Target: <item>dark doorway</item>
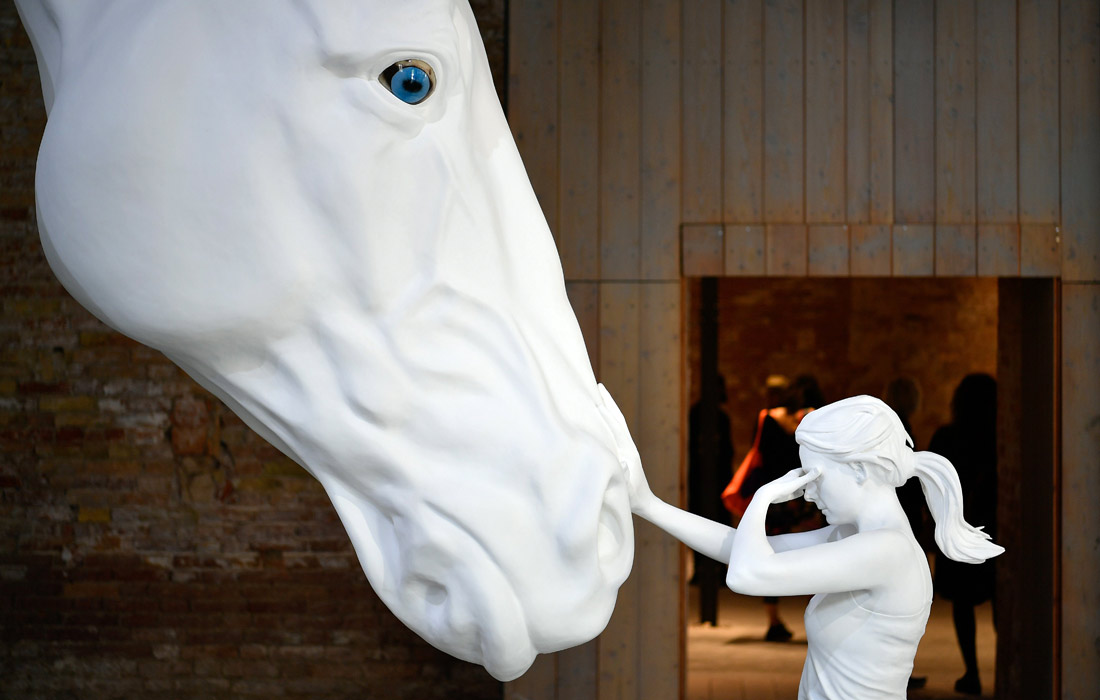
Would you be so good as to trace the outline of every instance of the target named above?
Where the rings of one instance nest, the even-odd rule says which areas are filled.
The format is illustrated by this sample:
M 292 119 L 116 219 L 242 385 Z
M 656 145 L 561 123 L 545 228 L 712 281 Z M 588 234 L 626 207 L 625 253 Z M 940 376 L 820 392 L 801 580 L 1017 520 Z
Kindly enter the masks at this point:
M 988 602 L 979 612 L 979 654 L 986 697 L 1019 698 L 1050 697 L 1054 689 L 1056 599 L 1057 427 L 1057 280 L 999 280 L 991 278 L 836 278 L 716 278 L 687 280 L 688 405 L 700 400 L 703 376 L 725 375 L 729 391 L 728 405 L 736 463 L 750 446 L 768 375 L 815 374 L 829 402 L 860 393 L 881 396 L 891 378 L 911 377 L 921 389 L 921 404 L 911 419 L 918 449 L 924 449 L 936 428 L 950 421 L 950 396 L 961 378 L 972 371 L 996 375 L 1002 388 L 999 398 L 999 540 L 1009 550 L 998 564 L 997 614 Z M 951 685 L 962 669 L 947 603 L 942 603 L 921 646 L 940 644 L 935 652 L 919 653 L 916 673 L 929 675 L 929 687 L 911 698 L 955 697 Z M 701 665 L 692 656 L 689 626 L 688 697 L 708 697 L 707 692 L 726 693 L 743 685 L 762 662 L 723 682 L 692 680 Z M 756 627 L 740 625 L 723 643 L 763 643 L 764 615 L 760 612 Z M 720 590 L 719 626 L 705 633 L 721 638 L 726 610 L 757 611 L 741 602 L 731 605 Z M 781 615 L 800 621 L 804 601 L 794 599 L 781 603 Z M 690 587 L 688 624 L 698 623 L 698 589 Z M 772 693 L 798 684 L 799 661 L 787 686 L 775 685 L 778 668 L 769 670 Z M 753 659 L 743 647 L 729 647 L 729 658 Z M 989 661 L 995 646 L 999 662 L 994 673 Z M 805 646 L 786 650 L 801 659 Z M 921 662 L 945 668 L 921 669 Z M 992 638 L 994 616 L 1000 633 Z

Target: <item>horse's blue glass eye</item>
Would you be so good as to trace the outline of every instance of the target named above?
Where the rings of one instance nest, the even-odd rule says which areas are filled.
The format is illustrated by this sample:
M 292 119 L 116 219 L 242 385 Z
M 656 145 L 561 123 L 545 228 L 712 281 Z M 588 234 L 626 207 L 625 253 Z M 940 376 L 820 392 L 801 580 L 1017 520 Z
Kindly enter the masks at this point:
M 425 100 L 434 89 L 434 75 L 431 67 L 421 61 L 413 60 L 396 62 L 385 70 L 380 77 L 382 83 L 399 99 L 406 103 L 415 105 Z

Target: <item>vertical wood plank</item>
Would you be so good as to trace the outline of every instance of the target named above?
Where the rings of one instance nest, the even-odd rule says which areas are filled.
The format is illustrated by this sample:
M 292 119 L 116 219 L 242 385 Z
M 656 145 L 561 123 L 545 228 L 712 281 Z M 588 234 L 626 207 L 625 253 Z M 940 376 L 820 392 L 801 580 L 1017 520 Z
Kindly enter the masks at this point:
M 676 280 L 680 277 L 679 243 L 681 118 L 680 99 L 681 8 L 679 0 L 644 0 L 642 4 L 642 72 L 641 189 L 642 193 L 641 244 L 641 278 L 648 280 Z M 720 167 L 715 176 L 721 176 Z
M 558 115 L 557 74 L 558 52 L 557 0 L 532 0 L 514 5 L 509 19 L 510 35 L 524 39 L 510 43 L 508 97 L 511 115 L 509 121 L 514 137 L 535 192 L 552 231 L 557 237 L 558 185 L 558 164 L 557 121 Z
M 506 684 L 504 692 L 505 700 L 556 700 L 556 654 L 538 656 L 532 665 L 524 675 Z
M 1019 182 L 1019 211 L 1021 224 L 1055 223 L 1059 221 L 1059 14 L 1058 0 L 1018 0 L 1018 43 L 1019 49 L 1018 76 Z
M 977 221 L 984 223 L 1015 223 L 1018 219 L 1017 192 L 1017 135 L 1016 4 L 1015 0 L 976 0 L 977 63 L 976 74 L 976 139 Z
M 1020 233 L 1021 261 L 1021 277 L 1057 277 L 1061 275 L 1062 256 L 1060 228 L 1050 224 L 1022 224 Z
M 724 269 L 724 253 L 723 226 L 714 224 L 685 224 L 682 228 L 682 256 L 684 276 L 722 276 Z
M 973 276 L 977 274 L 977 246 L 975 225 L 936 225 L 935 230 L 935 275 L 940 276 Z
M 1012 224 L 978 224 L 977 275 L 989 277 L 1014 277 L 1020 274 L 1019 226 Z
M 778 224 L 766 226 L 766 275 L 771 276 L 805 276 L 807 272 L 807 227 L 803 225 Z
M 766 238 L 765 227 L 757 225 L 749 226 L 731 224 L 724 227 L 725 247 L 725 274 L 731 276 L 764 276 L 766 271 L 765 260 Z
M 641 285 L 634 283 L 609 283 L 600 283 L 600 364 L 598 378 L 604 384 L 622 412 L 634 437 L 641 432 L 641 407 L 640 382 Z M 638 561 L 636 557 L 636 568 L 620 589 L 615 609 L 606 628 L 599 638 L 598 700 L 636 700 L 639 694 L 638 637 L 639 624 L 638 613 Z
M 642 306 L 640 380 L 640 418 L 637 442 L 651 487 L 656 495 L 668 503 L 680 503 L 681 485 L 682 437 L 680 307 L 681 290 L 679 281 L 642 284 L 641 297 Z M 635 519 L 636 531 L 635 569 L 638 580 L 639 699 L 666 700 L 680 695 L 682 637 L 684 633 L 681 599 L 680 543 L 646 521 Z
M 600 185 L 600 277 L 607 280 L 638 279 L 641 273 L 640 206 L 640 139 L 641 135 L 640 92 L 640 16 L 634 3 L 629 0 L 601 0 L 601 67 L 599 159 Z
M 845 91 L 846 151 L 846 204 L 847 220 L 850 224 L 870 222 L 871 194 L 871 78 L 872 65 L 870 31 L 870 12 L 868 0 L 850 0 L 847 4 L 846 25 L 846 62 Z
M 762 222 L 764 178 L 763 163 L 763 111 L 764 107 L 763 84 L 763 8 L 761 0 L 726 0 L 723 9 L 724 62 L 723 75 L 723 127 L 722 132 L 723 154 L 723 220 L 727 222 Z
M 1100 306 L 1100 285 L 1067 283 L 1062 287 L 1062 444 L 1061 659 L 1062 699 L 1071 700 L 1094 698 L 1100 685 L 1100 651 L 1095 642 L 1100 636 L 1100 551 L 1096 539 L 1100 529 L 1100 510 L 1096 506 L 1100 488 L 1100 432 L 1096 424 L 1100 412 L 1100 393 L 1096 384 L 1100 372 Z
M 934 242 L 934 226 L 930 224 L 908 224 L 894 226 L 892 232 L 892 275 L 897 276 L 933 276 L 935 269 Z
M 683 182 L 682 221 L 690 223 L 720 223 L 722 214 L 721 204 L 722 188 L 722 94 L 719 79 L 722 73 L 722 35 L 721 4 L 717 2 L 684 2 L 683 7 L 683 68 L 682 83 L 683 105 Z
M 996 559 L 997 662 L 996 686 L 1010 692 L 997 692 L 1000 697 L 1025 698 L 1060 698 L 1054 690 L 1057 641 L 1055 613 L 1058 594 L 1055 582 L 1058 557 L 1056 540 L 1058 445 L 1058 317 L 1060 312 L 1055 280 L 1000 279 L 997 294 L 997 401 L 998 459 L 997 540 L 1007 551 Z
M 803 13 L 802 0 L 765 0 L 765 83 L 764 87 L 765 117 L 764 167 L 765 171 L 765 223 L 801 223 L 804 219 L 803 39 Z
M 890 276 L 892 272 L 891 261 L 891 227 L 887 225 L 855 225 L 850 228 L 851 252 L 851 276 Z
M 936 168 L 936 223 L 955 224 L 975 222 L 976 166 L 975 101 L 976 97 L 974 41 L 975 29 L 974 0 L 937 0 L 935 11 L 936 38 L 935 42 L 936 62 L 935 86 L 936 116 L 935 162 Z
M 1100 118 L 1100 4 L 1093 0 L 1063 0 L 1061 7 L 1061 153 L 1061 215 L 1063 262 L 1062 273 L 1064 281 L 1100 281 L 1100 195 Z M 1095 639 L 1100 637 L 1100 630 L 1094 629 Z
M 841 98 L 845 90 L 845 0 L 815 0 L 806 4 L 805 15 L 806 74 L 805 81 L 805 169 L 806 187 L 805 196 L 806 220 L 810 223 L 843 223 L 846 215 L 845 132 L 845 103 Z
M 574 700 L 598 700 L 597 691 L 597 669 L 599 654 L 599 643 L 598 639 L 582 645 L 558 652 L 557 685 L 557 700 L 567 699 Z
M 845 225 L 811 225 L 808 230 L 808 276 L 848 276 L 850 271 L 849 227 Z
M 934 49 L 934 6 L 932 0 L 914 0 L 895 4 L 894 15 L 895 160 L 895 209 L 897 221 L 901 223 L 927 223 L 935 220 L 935 140 L 934 135 L 935 103 L 933 55 Z
M 575 282 L 566 282 L 566 292 L 582 333 L 593 371 L 599 367 L 598 359 L 599 337 L 599 306 L 598 285 L 593 282 Z
M 895 179 L 894 68 L 893 24 L 894 20 L 892 0 L 870 0 L 869 34 L 870 42 L 870 213 L 870 222 L 876 224 L 893 224 L 895 217 L 894 188 Z
M 589 0 L 558 0 L 561 8 L 560 23 L 561 64 L 559 73 L 560 99 L 560 188 L 557 238 L 566 280 L 593 280 L 599 277 L 599 99 L 601 87 L 598 52 L 599 32 L 599 4 Z M 521 35 L 523 41 L 527 40 L 529 31 Z M 512 44 L 522 41 L 517 37 Z

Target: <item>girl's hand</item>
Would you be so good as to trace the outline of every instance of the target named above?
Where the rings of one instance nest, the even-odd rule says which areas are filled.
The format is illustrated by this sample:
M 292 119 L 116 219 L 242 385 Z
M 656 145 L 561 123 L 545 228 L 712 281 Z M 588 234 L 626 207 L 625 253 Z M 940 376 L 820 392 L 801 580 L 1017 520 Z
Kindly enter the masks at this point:
M 599 383 L 598 388 L 602 403 L 601 412 L 612 432 L 620 465 L 627 484 L 631 508 L 634 512 L 641 513 L 656 499 L 650 488 L 642 467 L 640 455 L 630 434 L 625 418 L 604 386 Z
M 801 467 L 790 471 L 786 474 L 760 487 L 754 496 L 754 500 L 758 498 L 772 504 L 782 503 L 803 496 L 806 485 L 820 476 L 820 470 L 816 469 L 807 473 Z

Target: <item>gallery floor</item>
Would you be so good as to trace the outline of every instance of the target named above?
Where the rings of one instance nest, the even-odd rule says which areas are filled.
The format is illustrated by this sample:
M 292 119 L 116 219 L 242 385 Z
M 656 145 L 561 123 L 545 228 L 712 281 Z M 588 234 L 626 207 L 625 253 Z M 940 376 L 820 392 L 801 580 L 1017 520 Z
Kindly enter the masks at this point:
M 687 700 L 795 700 L 806 649 L 802 615 L 808 598 L 785 598 L 780 603 L 781 616 L 795 635 L 789 643 L 764 643 L 764 613 L 760 600 L 737 595 L 723 588 L 719 594 L 718 626 L 690 624 L 687 631 Z M 908 693 L 911 700 L 975 699 L 954 692 L 953 685 L 963 670 L 952 625 L 950 603 L 936 598 L 929 622 L 916 657 L 914 675 L 927 677 L 926 687 Z M 979 663 L 983 685 L 983 698 L 993 698 L 995 634 L 992 623 L 992 606 L 988 602 L 977 609 Z M 689 585 L 688 621 L 698 621 L 698 588 Z

